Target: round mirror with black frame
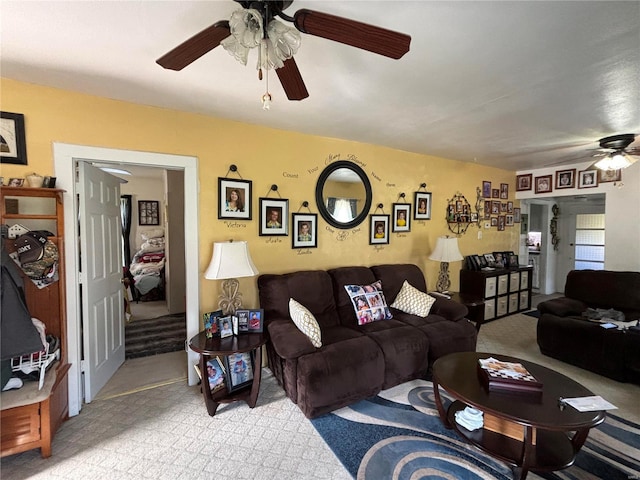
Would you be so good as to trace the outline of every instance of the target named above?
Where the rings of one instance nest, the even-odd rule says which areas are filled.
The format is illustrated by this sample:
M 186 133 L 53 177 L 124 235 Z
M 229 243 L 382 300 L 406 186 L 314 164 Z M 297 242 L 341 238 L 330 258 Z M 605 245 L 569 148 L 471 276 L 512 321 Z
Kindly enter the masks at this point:
M 323 219 L 333 227 L 341 229 L 350 229 L 359 225 L 367 218 L 372 202 L 372 191 L 370 181 L 362 168 L 349 161 L 341 160 L 328 165 L 321 173 L 316 184 L 316 200 L 319 212 Z

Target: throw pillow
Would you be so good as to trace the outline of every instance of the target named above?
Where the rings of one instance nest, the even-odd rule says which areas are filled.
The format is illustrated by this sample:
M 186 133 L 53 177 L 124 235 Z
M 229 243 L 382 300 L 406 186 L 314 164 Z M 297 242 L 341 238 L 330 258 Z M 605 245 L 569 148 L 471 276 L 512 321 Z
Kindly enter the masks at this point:
M 359 326 L 361 325 L 375 321 L 387 319 L 391 319 L 392 315 L 387 305 L 382 289 L 382 282 L 379 280 L 369 285 L 345 285 L 345 288 L 352 302 Z
M 305 307 L 298 302 L 291 298 L 290 297 L 289 306 L 290 315 L 294 323 L 300 331 L 306 335 L 314 346 L 314 347 L 318 348 L 322 347 L 320 326 L 311 312 Z
M 429 295 L 415 288 L 405 280 L 402 287 L 395 300 L 391 306 L 404 312 L 422 317 L 426 317 L 429 313 L 432 306 L 436 299 Z

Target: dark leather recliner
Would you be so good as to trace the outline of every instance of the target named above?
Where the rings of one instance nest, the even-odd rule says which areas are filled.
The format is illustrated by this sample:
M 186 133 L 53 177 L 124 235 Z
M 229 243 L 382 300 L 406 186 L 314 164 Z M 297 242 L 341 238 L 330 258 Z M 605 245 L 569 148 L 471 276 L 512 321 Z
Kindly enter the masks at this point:
M 573 270 L 568 274 L 565 286 L 565 296 L 540 303 L 537 307 L 540 313 L 537 328 L 537 340 L 541 353 L 546 355 L 622 382 L 631 382 L 640 384 L 640 331 L 633 329 L 603 329 L 600 323 L 587 319 L 583 314 L 589 309 L 612 309 L 624 313 L 626 322 L 640 320 L 640 272 L 609 271 L 605 270 Z

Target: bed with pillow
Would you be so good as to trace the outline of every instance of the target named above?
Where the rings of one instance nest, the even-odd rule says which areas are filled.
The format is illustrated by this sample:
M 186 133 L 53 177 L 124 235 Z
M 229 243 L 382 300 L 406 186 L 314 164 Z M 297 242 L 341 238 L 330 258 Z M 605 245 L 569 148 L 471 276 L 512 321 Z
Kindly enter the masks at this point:
M 477 335 L 474 325 L 464 317 L 469 312 L 465 306 L 445 298 L 435 298 L 427 294 L 426 282 L 420 269 L 411 263 L 367 267 L 359 266 L 278 274 L 262 274 L 258 280 L 260 303 L 265 313 L 265 323 L 270 339 L 267 345 L 269 367 L 290 398 L 309 419 L 374 395 L 380 391 L 415 378 L 425 378 L 436 358 L 454 352 L 475 350 Z
M 140 248 L 135 254 L 129 267 L 129 272 L 133 279 L 134 295 L 134 299 L 138 301 L 144 301 L 165 300 L 165 278 L 164 274 L 165 262 L 165 242 L 163 229 L 153 229 L 141 233 L 143 242 Z

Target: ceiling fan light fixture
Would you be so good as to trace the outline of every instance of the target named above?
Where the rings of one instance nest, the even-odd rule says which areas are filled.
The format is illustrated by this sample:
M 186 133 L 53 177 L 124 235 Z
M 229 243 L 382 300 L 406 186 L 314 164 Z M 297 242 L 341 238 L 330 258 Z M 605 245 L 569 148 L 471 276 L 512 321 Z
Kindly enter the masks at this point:
M 628 167 L 637 161 L 637 160 L 627 155 L 621 151 L 617 151 L 607 155 L 593 165 L 598 169 L 607 171 L 623 169 Z

